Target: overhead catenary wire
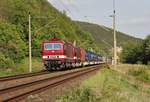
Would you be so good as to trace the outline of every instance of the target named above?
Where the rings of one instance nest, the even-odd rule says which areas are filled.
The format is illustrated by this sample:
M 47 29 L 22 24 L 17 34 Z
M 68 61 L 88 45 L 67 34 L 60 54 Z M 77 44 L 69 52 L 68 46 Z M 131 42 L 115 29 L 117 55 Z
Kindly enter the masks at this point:
M 55 19 L 45 25 L 40 28 L 34 31 L 36 32 L 33 33 L 36 33 L 44 28 L 49 26 L 50 24 L 54 23 L 57 19 L 56 17 Z

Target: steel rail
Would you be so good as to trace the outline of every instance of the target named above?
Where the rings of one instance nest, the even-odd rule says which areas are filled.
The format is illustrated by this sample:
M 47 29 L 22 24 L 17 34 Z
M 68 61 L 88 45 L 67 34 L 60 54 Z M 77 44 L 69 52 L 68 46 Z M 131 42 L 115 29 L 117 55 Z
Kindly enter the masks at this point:
M 23 78 L 31 77 L 39 75 L 51 73 L 45 70 L 41 70 L 43 71 L 37 72 L 29 73 L 16 75 L 4 77 L 0 77 L 0 82 L 9 81 Z

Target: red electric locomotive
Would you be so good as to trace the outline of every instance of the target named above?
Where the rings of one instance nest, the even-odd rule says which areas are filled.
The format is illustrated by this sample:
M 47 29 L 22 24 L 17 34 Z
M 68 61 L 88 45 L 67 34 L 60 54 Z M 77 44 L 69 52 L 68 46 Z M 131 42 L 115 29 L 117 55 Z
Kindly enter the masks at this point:
M 70 43 L 62 41 L 58 39 L 55 38 L 50 41 L 44 41 L 42 45 L 42 54 L 43 62 L 47 70 L 59 70 L 64 68 L 68 68 L 76 66 L 76 64 L 81 62 L 80 57 L 80 48 L 77 48 Z

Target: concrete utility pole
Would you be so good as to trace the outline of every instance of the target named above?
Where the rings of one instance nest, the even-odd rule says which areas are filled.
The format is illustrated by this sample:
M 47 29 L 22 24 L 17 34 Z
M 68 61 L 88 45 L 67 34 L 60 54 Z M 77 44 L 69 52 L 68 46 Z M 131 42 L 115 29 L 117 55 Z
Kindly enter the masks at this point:
M 115 4 L 115 0 L 113 0 L 113 22 L 114 36 L 114 66 L 115 70 L 117 66 L 117 46 L 116 33 L 116 17 Z
M 29 12 L 29 72 L 32 72 L 32 55 L 31 42 L 31 38 L 32 40 L 31 35 L 31 16 Z
M 28 29 L 29 29 L 29 72 L 32 72 L 32 35 L 31 35 L 31 15 L 29 11 L 29 17 L 28 17 L 28 20 L 29 20 L 29 28 Z M 55 22 L 57 18 L 54 19 L 52 22 L 49 22 L 48 24 L 45 25 L 35 31 L 34 33 L 37 33 L 38 31 L 42 30 L 44 27 L 46 27 L 52 23 Z M 34 17 L 34 18 L 36 18 L 36 19 L 48 19 L 48 18 L 52 18 L 52 17 Z M 33 17 L 32 17 L 33 18 Z

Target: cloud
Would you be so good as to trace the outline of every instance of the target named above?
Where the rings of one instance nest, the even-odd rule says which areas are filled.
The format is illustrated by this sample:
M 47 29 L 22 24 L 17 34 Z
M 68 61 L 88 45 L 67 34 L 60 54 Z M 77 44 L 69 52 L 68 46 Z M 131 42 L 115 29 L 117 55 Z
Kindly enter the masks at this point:
M 75 1 L 73 0 L 59 0 L 66 5 L 74 5 L 75 3 Z

